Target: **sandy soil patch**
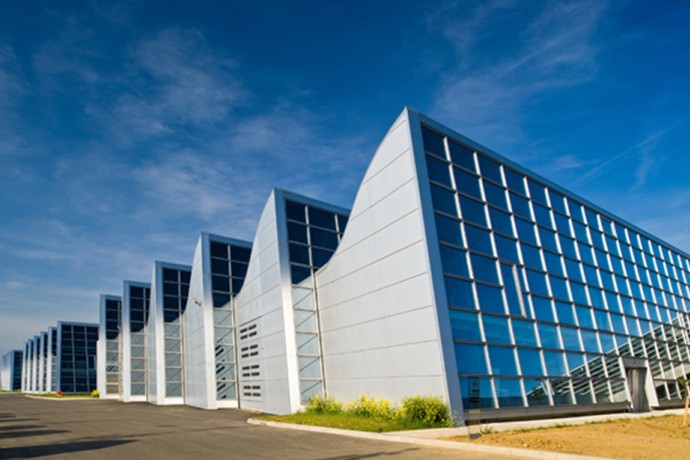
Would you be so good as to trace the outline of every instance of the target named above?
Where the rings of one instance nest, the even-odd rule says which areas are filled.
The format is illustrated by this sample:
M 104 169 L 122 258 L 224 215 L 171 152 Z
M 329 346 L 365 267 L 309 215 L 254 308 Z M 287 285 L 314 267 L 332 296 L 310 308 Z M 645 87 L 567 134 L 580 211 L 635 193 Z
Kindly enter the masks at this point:
M 485 434 L 471 442 L 486 444 L 581 454 L 611 458 L 648 460 L 667 459 L 690 459 L 690 427 L 684 427 L 682 423 L 683 416 L 652 417 L 639 419 L 627 419 L 594 423 L 584 425 L 504 432 Z M 468 441 L 468 437 L 456 437 L 451 439 L 459 441 Z

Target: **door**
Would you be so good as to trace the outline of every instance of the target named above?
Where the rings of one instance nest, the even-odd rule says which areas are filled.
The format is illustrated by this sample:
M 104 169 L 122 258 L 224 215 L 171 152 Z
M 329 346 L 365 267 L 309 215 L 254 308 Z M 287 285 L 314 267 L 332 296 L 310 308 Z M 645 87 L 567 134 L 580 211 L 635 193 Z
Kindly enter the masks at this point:
M 649 407 L 646 396 L 645 390 L 646 368 L 628 368 L 626 374 L 631 393 L 632 411 L 635 412 L 645 412 L 649 411 Z

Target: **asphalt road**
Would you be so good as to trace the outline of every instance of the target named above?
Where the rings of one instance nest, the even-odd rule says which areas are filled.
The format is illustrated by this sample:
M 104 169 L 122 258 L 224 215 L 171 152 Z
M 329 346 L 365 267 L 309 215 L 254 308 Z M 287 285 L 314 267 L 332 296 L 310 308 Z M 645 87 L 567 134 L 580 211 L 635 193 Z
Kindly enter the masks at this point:
M 48 458 L 53 459 L 196 459 L 200 460 L 227 459 L 312 459 L 335 460 L 358 459 L 470 459 L 509 458 L 445 449 L 428 448 L 410 444 L 365 440 L 329 434 L 313 433 L 251 425 L 245 423 L 253 414 L 235 410 L 206 411 L 183 406 L 158 407 L 143 403 L 125 404 L 113 401 L 91 400 L 42 400 L 29 398 L 18 394 L 0 394 L 0 459 Z

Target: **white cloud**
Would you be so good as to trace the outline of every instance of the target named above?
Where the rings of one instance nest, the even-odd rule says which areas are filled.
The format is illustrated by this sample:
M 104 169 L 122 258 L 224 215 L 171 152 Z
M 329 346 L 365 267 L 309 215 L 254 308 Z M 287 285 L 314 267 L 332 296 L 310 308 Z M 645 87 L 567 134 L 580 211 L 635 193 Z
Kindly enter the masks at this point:
M 547 3 L 529 18 L 518 18 L 516 9 L 525 6 L 509 1 L 494 1 L 481 4 L 469 13 L 462 14 L 463 20 L 446 22 L 443 28 L 444 34 L 456 48 L 458 56 L 456 65 L 443 74 L 435 99 L 433 111 L 440 118 L 480 139 L 500 138 L 505 145 L 522 138 L 521 125 L 523 114 L 545 94 L 551 91 L 588 81 L 597 70 L 596 56 L 598 51 L 593 38 L 607 3 L 590 1 Z M 492 41 L 501 40 L 500 48 L 508 52 L 493 54 L 499 47 L 492 45 Z
M 180 126 L 212 126 L 225 119 L 234 109 L 248 98 L 249 94 L 235 74 L 236 62 L 213 53 L 201 33 L 195 30 L 169 29 L 159 33 L 153 38 L 140 41 L 131 52 L 131 75 L 127 75 L 126 92 L 122 94 L 113 110 L 113 115 L 120 125 L 129 128 L 142 135 L 158 135 L 172 132 Z

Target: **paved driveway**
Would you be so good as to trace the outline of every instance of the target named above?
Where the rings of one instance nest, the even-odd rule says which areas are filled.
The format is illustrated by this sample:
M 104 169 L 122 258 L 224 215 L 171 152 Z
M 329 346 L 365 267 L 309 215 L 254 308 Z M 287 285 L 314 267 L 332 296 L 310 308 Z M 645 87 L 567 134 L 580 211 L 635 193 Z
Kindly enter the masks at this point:
M 225 459 L 322 459 L 327 460 L 400 458 L 405 459 L 474 459 L 509 458 L 397 443 L 365 440 L 334 435 L 304 432 L 250 425 L 245 422 L 252 414 L 234 410 L 206 411 L 183 406 L 173 407 L 158 407 L 142 403 L 123 404 L 113 401 L 89 400 L 42 400 L 29 398 L 16 394 L 0 394 L 0 459 L 21 458 L 80 459 L 194 459 L 202 460 Z

